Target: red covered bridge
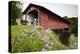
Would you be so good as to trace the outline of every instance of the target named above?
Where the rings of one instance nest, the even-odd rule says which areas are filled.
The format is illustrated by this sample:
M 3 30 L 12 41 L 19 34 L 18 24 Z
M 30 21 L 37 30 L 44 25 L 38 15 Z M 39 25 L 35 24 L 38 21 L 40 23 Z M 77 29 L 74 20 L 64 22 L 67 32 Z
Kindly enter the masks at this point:
M 29 6 L 24 10 L 23 14 L 25 14 L 25 19 L 27 19 L 28 23 L 34 24 L 33 23 L 35 22 L 36 25 L 39 25 L 45 29 L 63 29 L 70 28 L 71 27 L 70 22 L 66 20 L 58 15 L 52 12 L 46 8 L 38 5 L 33 4 L 29 4 Z

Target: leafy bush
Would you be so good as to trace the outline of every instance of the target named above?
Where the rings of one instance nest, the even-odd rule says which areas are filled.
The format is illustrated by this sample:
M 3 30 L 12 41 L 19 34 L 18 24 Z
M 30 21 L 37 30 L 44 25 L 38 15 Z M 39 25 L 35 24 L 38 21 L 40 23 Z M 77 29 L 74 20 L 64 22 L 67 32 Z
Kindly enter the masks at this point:
M 74 36 L 74 34 L 72 34 L 69 40 L 69 48 L 72 49 L 77 49 L 78 47 L 78 37 Z
M 38 37 L 36 33 L 35 33 L 31 35 L 30 36 L 31 32 L 27 32 L 25 33 L 23 35 L 23 33 L 18 36 L 14 37 L 16 38 L 11 38 L 13 39 L 12 44 L 12 52 L 24 52 L 37 51 L 41 51 L 41 50 L 43 47 L 43 43 L 40 37 Z
M 12 52 L 28 52 L 39 51 L 43 51 L 54 50 L 58 50 L 69 49 L 69 48 L 61 43 L 59 39 L 55 33 L 48 31 L 50 32 L 47 32 L 40 27 L 40 26 L 35 28 L 37 29 L 33 32 L 32 31 L 32 27 L 29 25 L 25 26 L 21 25 L 22 26 L 12 26 L 12 42 L 11 40 L 12 46 Z M 17 33 L 17 34 L 15 33 L 16 31 Z M 72 44 L 74 42 L 73 40 Z M 16 36 L 14 35 L 16 34 Z
M 73 17 L 71 18 L 67 18 L 68 21 L 70 21 L 72 27 L 71 28 L 71 32 L 75 34 L 76 37 L 78 34 L 78 18 L 77 17 Z

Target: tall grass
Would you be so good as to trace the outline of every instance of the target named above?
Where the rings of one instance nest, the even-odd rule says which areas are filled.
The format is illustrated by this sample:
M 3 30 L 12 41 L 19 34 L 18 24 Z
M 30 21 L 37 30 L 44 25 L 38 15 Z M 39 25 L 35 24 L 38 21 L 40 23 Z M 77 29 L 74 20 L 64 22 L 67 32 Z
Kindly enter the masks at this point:
M 32 26 L 30 25 L 17 25 L 15 26 L 11 26 L 11 34 L 12 38 L 10 39 L 12 39 L 11 43 L 12 47 L 12 52 L 28 52 L 41 51 L 46 51 L 53 50 L 57 50 L 70 49 L 68 47 L 62 44 L 61 43 L 56 34 L 52 32 L 45 32 L 45 30 L 43 30 L 39 25 L 33 33 L 32 28 Z M 71 42 L 72 45 L 73 43 L 75 41 L 72 40 L 74 38 L 71 38 L 71 41 L 73 41 L 73 42 Z

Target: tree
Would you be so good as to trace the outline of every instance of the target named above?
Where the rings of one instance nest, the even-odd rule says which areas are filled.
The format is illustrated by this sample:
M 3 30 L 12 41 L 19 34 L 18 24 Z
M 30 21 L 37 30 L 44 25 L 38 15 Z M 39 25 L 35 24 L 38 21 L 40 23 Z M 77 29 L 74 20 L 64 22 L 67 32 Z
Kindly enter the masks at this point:
M 22 8 L 22 3 L 18 1 L 11 1 L 10 0 L 9 5 L 10 11 L 9 9 L 10 13 L 11 25 L 16 24 L 16 19 L 18 19 L 22 17 L 22 11 L 21 13 L 22 9 L 21 6 Z
M 72 25 L 71 32 L 75 34 L 76 37 L 78 34 L 78 17 L 71 17 L 73 18 L 69 18 L 68 21 L 70 21 L 71 25 Z
M 67 16 L 62 17 L 65 19 L 66 19 L 69 17 Z
M 63 17 L 71 23 L 71 32 L 75 34 L 76 37 L 78 34 L 78 17 L 75 17 L 67 18 Z

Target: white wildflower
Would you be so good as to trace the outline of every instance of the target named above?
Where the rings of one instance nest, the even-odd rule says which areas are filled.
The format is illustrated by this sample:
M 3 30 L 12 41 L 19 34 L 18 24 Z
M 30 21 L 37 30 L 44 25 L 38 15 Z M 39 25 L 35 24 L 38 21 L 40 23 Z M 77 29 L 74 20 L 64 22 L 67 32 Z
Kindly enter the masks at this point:
M 36 41 L 33 42 L 36 43 Z
M 25 37 L 27 35 L 25 34 L 21 35 Z
M 47 51 L 47 49 L 43 48 L 42 51 Z
M 53 42 L 49 43 L 52 45 L 55 43 Z
M 32 38 L 32 35 L 31 35 L 28 37 Z
M 47 45 L 46 43 L 45 48 L 47 48 L 48 50 L 49 47 L 48 43 Z
M 24 31 L 25 32 L 27 32 L 26 28 Z
M 45 38 L 42 38 L 42 40 L 45 44 L 46 42 Z

